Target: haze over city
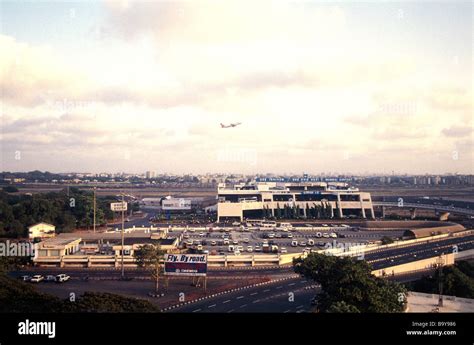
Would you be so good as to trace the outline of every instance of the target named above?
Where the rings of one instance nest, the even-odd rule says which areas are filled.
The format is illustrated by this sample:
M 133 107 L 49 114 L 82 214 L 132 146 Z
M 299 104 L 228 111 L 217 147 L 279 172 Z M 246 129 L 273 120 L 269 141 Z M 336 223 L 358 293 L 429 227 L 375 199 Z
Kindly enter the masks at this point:
M 0 131 L 1 170 L 14 171 L 43 170 L 58 172 L 146 171 L 181 173 L 231 172 L 250 173 L 330 172 L 427 173 L 473 173 L 472 66 L 472 3 L 357 3 L 334 4 L 307 2 L 169 2 L 128 1 L 27 3 L 6 1 L 1 3 L 0 67 L 2 99 Z M 236 128 L 221 128 L 220 123 L 227 123 L 242 122 Z

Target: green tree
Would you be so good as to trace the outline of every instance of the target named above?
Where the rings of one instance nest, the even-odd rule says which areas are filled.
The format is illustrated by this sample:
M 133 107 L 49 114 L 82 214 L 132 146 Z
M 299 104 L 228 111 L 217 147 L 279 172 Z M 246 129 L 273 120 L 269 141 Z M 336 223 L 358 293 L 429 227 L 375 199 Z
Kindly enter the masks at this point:
M 317 309 L 321 312 L 340 312 L 344 310 L 352 312 L 400 312 L 405 309 L 406 301 L 406 289 L 401 285 L 375 277 L 371 273 L 371 267 L 367 262 L 348 257 L 327 256 L 322 254 L 310 253 L 305 259 L 299 258 L 294 260 L 294 270 L 298 273 L 321 284 L 322 292 L 317 295 Z
M 8 193 L 17 193 L 19 191 L 17 187 L 13 186 L 7 186 L 2 188 L 3 190 L 4 191 Z
M 150 271 L 153 279 L 155 280 L 155 292 L 158 293 L 159 291 L 159 280 L 162 270 L 162 262 L 164 258 L 165 250 L 162 250 L 160 245 L 156 244 L 147 244 L 134 251 L 135 260 L 138 266 L 146 269 Z
M 383 245 L 390 244 L 394 242 L 394 241 L 391 237 L 387 236 L 383 236 L 381 239 L 382 246 Z

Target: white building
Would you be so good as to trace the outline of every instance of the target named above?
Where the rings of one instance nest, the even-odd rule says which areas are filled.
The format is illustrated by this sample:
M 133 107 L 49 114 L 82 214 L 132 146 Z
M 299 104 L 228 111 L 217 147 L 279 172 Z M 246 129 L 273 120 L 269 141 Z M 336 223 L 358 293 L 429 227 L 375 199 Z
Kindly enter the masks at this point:
M 28 227 L 28 229 L 29 239 L 40 238 L 50 238 L 55 236 L 55 226 L 44 222 L 40 222 L 40 223 L 35 224 Z
M 342 218 L 347 217 L 368 218 L 375 218 L 370 193 L 361 192 L 356 188 L 348 187 L 346 183 L 336 182 L 289 182 L 283 180 L 279 182 L 257 182 L 253 184 L 239 184 L 227 189 L 226 184 L 218 184 L 218 221 L 225 219 L 238 219 L 242 221 L 246 218 L 261 218 L 270 215 L 277 218 L 285 218 L 285 212 L 298 212 L 298 218 L 319 218 L 323 211 L 326 218 Z
M 146 171 L 146 175 L 145 173 L 147 179 L 151 179 L 156 177 L 156 172 L 154 171 Z

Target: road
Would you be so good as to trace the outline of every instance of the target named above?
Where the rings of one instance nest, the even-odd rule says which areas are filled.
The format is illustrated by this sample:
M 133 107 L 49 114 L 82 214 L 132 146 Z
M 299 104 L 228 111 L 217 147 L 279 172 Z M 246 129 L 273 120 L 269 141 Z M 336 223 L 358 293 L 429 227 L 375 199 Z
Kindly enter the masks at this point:
M 383 250 L 381 249 L 370 252 L 364 254 L 364 259 L 371 263 L 374 270 L 405 263 L 409 262 L 437 256 L 443 254 L 452 253 L 456 250 L 461 251 L 472 249 L 474 249 L 474 235 L 468 235 L 470 236 L 465 236 L 434 241 L 413 245 L 407 245 L 399 248 L 387 249 Z
M 318 292 L 318 288 L 312 287 L 314 283 L 305 279 L 299 278 L 293 278 L 282 281 L 278 281 L 268 284 L 223 294 L 218 296 L 189 304 L 170 310 L 170 312 L 229 313 L 270 312 L 277 312 L 281 313 L 290 312 L 307 312 L 311 310 L 310 299 Z

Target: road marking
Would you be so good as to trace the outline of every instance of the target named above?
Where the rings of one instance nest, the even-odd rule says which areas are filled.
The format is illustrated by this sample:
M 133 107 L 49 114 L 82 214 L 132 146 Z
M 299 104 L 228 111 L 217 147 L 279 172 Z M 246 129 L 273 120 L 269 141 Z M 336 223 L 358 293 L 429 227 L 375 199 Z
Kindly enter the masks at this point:
M 263 290 L 263 292 L 267 292 L 271 290 L 270 289 L 267 289 Z
M 301 283 L 306 283 L 307 281 L 308 280 L 305 280 L 301 281 Z
M 304 307 L 304 305 L 301 305 L 297 307 L 295 308 L 298 309 Z
M 216 306 L 216 304 L 215 304 L 208 306 L 208 308 L 212 308 Z
M 195 312 L 202 311 L 200 310 L 202 309 L 197 309 L 192 312 Z
M 292 286 L 296 284 L 297 283 L 292 283 L 288 284 L 288 286 Z
M 244 296 L 240 296 L 235 299 L 240 299 L 244 298 Z
M 257 293 L 259 292 L 255 292 L 250 294 L 251 296 L 259 294 Z
M 291 311 L 292 310 L 288 310 L 283 313 L 287 313 Z
M 242 305 L 238 308 L 243 308 L 247 306 L 247 304 L 243 304 L 245 305 Z
M 227 313 L 231 313 L 236 309 L 232 309 L 227 312 Z
M 260 302 L 260 299 L 256 299 L 258 300 L 255 300 L 251 303 L 256 303 Z
M 283 286 L 280 286 L 276 287 L 276 289 L 280 289 L 284 287 Z
M 227 300 L 222 303 L 224 304 L 230 302 L 232 300 Z
M 305 311 L 303 310 L 300 310 L 296 311 L 296 313 L 301 313 Z

